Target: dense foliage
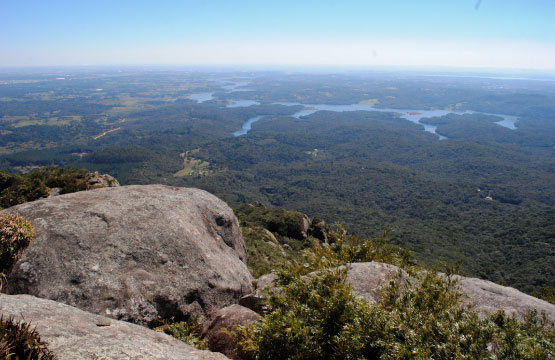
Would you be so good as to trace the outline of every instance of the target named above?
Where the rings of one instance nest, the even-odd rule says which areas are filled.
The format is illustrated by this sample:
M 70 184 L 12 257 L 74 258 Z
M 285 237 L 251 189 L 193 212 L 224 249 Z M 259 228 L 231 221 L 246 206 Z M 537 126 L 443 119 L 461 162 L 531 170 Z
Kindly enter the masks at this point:
M 23 252 L 32 241 L 34 234 L 32 227 L 28 222 L 19 215 L 4 213 L 0 213 L 0 274 L 3 274 L 9 270 L 12 266 L 21 256 Z
M 20 320 L 17 321 L 12 318 L 4 318 L 3 315 L 0 319 L 0 359 L 13 360 L 29 359 L 46 360 L 55 359 L 55 356 L 49 351 L 45 342 L 41 341 L 40 337 L 35 328 L 32 328 L 30 324 Z
M 268 209 L 261 204 L 244 204 L 244 205 L 237 207 L 234 211 L 243 224 L 256 224 L 262 226 L 272 232 L 287 237 L 301 240 L 306 237 L 305 221 L 309 221 L 305 219 L 305 215 L 301 213 L 293 211 L 288 211 L 281 208 Z M 306 228 L 308 228 L 308 224 L 306 224 Z
M 155 331 L 162 332 L 198 349 L 207 349 L 208 347 L 206 339 L 202 339 L 203 326 L 199 323 L 198 318 L 192 317 L 182 321 L 175 321 L 173 318 L 169 319 L 161 320 L 162 324 L 154 328 Z
M 534 296 L 551 303 L 551 304 L 555 304 L 555 288 L 551 287 L 543 286 L 533 293 Z
M 312 250 L 304 250 L 305 262 L 280 270 L 279 288 L 270 292 L 263 306 L 264 316 L 256 324 L 241 327 L 235 332 L 238 345 L 237 352 L 245 358 L 260 359 L 473 359 L 549 359 L 555 355 L 555 329 L 544 317 L 532 312 L 521 322 L 507 316 L 501 311 L 481 320 L 477 314 L 464 306 L 456 287 L 457 283 L 450 272 L 446 277 L 437 275 L 436 271 L 425 271 L 413 267 L 403 251 L 371 240 L 362 242 L 339 232 L 336 236 L 335 246 L 318 245 Z M 378 303 L 370 304 L 354 296 L 346 281 L 346 269 L 337 265 L 357 260 L 362 261 L 376 260 L 393 262 L 405 268 L 411 275 L 410 280 L 402 271 L 381 289 Z
M 248 255 L 247 265 L 254 278 L 269 273 L 279 264 L 287 263 L 298 258 L 301 250 L 308 248 L 311 242 L 306 233 L 306 218 L 304 214 L 279 208 L 269 209 L 261 204 L 245 204 L 233 209 L 240 222 L 242 235 L 246 245 Z
M 543 317 L 531 313 L 522 323 L 501 313 L 494 314 L 488 319 L 482 320 L 473 312 L 464 308 L 454 287 L 455 283 L 428 272 L 412 284 L 394 280 L 382 290 L 382 301 L 371 305 L 353 296 L 349 286 L 344 283 L 345 275 L 342 270 L 324 270 L 319 273 L 305 278 L 295 277 L 282 287 L 280 295 L 273 296 L 266 305 L 267 315 L 253 326 L 240 329 L 237 334 L 241 351 L 256 359 L 518 359 L 551 359 L 555 354 L 555 332 Z
M 203 148 L 198 155 L 216 164 L 227 164 L 229 169 L 207 177 L 186 179 L 186 183 L 207 189 L 231 203 L 256 201 L 320 216 L 329 221 L 340 221 L 359 236 L 375 236 L 380 229 L 389 228 L 392 240 L 414 252 L 417 258 L 431 264 L 442 261 L 454 262 L 462 260 L 462 272 L 531 291 L 538 286 L 555 286 L 555 262 L 551 249 L 555 238 L 553 177 L 549 157 L 539 149 L 529 148 L 524 153 L 519 146 L 493 143 L 480 144 L 456 140 L 437 142 L 417 128 L 380 114 L 362 113 L 338 114 L 320 112 L 302 120 L 285 119 L 262 121 L 257 130 L 243 139 L 223 140 Z M 304 152 L 320 149 L 316 157 Z
M 29 201 L 33 201 L 48 195 L 51 188 L 59 188 L 61 194 L 85 190 L 89 188 L 90 173 L 84 169 L 60 168 L 53 166 L 34 170 L 24 175 L 10 174 L 0 170 L 0 207 L 5 208 Z

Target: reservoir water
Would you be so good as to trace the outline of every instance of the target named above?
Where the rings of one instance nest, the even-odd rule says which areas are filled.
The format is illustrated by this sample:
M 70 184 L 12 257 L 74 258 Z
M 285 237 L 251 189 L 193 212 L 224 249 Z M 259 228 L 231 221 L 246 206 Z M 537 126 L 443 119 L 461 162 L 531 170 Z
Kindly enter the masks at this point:
M 246 89 L 241 87 L 248 85 L 250 81 L 235 81 L 226 79 L 222 79 L 218 80 L 214 79 L 211 81 L 219 81 L 227 84 L 220 87 L 227 92 L 234 92 L 255 91 L 252 89 Z M 201 93 L 194 93 L 189 95 L 189 99 L 197 101 L 197 103 L 200 103 L 214 99 L 214 92 L 203 92 Z M 250 100 L 237 100 L 232 104 L 225 107 L 238 107 L 254 105 L 260 104 L 258 102 Z
M 247 85 L 251 82 L 247 81 L 241 81 L 223 80 L 226 82 L 230 83 L 229 85 L 225 85 L 220 87 L 228 92 L 233 92 L 250 91 L 254 91 L 253 89 L 241 88 L 242 87 Z
M 425 131 L 435 134 L 439 140 L 444 140 L 448 138 L 436 132 L 438 126 L 430 124 L 421 123 L 420 120 L 425 118 L 440 117 L 449 114 L 455 114 L 459 115 L 468 114 L 482 114 L 495 116 L 502 119 L 494 123 L 512 130 L 517 129 L 516 124 L 518 120 L 518 116 L 486 113 L 468 110 L 464 111 L 434 110 L 376 108 L 370 105 L 362 104 L 339 105 L 319 104 L 304 104 L 296 102 L 275 102 L 274 104 L 289 106 L 304 106 L 304 108 L 290 116 L 298 118 L 310 115 L 318 111 L 331 111 L 335 112 L 356 111 L 369 111 L 393 113 L 400 118 L 404 119 L 423 126 Z M 255 90 L 242 88 L 250 83 L 247 81 L 236 81 L 224 79 L 219 80 L 230 84 L 221 86 L 226 92 L 253 91 Z M 268 115 L 261 115 L 249 119 L 244 123 L 241 128 L 233 133 L 236 136 L 241 136 L 247 134 L 251 129 L 253 123 Z M 246 107 L 261 104 L 257 101 L 251 100 L 234 100 L 231 104 L 226 105 L 226 108 Z M 195 100 L 199 103 L 213 99 L 213 92 L 191 94 L 188 98 Z
M 420 125 L 424 127 L 424 131 L 432 133 L 438 136 L 440 141 L 448 138 L 436 132 L 437 126 L 429 124 L 421 123 L 420 120 L 425 118 L 440 117 L 450 114 L 455 114 L 459 115 L 468 114 L 475 114 L 473 113 L 495 116 L 503 119 L 494 123 L 515 131 L 518 117 L 509 115 L 495 114 L 472 111 L 463 111 L 461 112 L 445 110 L 400 109 L 378 108 L 363 104 L 338 105 L 318 104 L 304 104 L 293 102 L 280 102 L 275 104 L 294 106 L 301 105 L 306 107 L 292 116 L 298 118 L 310 115 L 318 111 L 332 111 L 336 112 L 355 111 L 371 111 L 393 113 L 399 117 Z
M 227 108 L 246 107 L 254 105 L 259 105 L 260 103 L 256 101 L 252 100 L 233 100 L 233 103 L 226 105 Z
M 251 129 L 251 124 L 255 122 L 266 116 L 267 115 L 261 115 L 259 116 L 258 116 L 251 118 L 244 123 L 243 122 L 242 127 L 241 129 L 234 132 L 233 135 L 236 136 L 241 136 L 247 134 Z
M 215 93 L 211 92 L 206 92 L 202 93 L 197 93 L 189 95 L 189 99 L 197 101 L 197 103 L 200 103 L 211 100 L 214 98 L 213 95 Z

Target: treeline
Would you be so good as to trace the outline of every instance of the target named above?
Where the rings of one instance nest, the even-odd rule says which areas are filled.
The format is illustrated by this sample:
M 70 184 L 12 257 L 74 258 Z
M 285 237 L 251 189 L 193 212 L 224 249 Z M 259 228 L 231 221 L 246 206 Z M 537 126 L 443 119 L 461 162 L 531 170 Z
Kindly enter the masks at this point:
M 10 174 L 0 170 L 0 207 L 5 208 L 30 201 L 33 201 L 48 196 L 51 188 L 59 188 L 61 194 L 85 190 L 89 188 L 90 173 L 84 169 L 61 168 L 53 167 L 48 167 L 32 171 L 25 175 Z

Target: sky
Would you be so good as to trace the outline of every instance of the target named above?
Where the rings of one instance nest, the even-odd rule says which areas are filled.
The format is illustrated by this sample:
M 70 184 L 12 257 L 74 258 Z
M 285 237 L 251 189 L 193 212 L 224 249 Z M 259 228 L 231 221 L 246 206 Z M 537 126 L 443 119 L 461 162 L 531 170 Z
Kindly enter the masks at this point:
M 317 0 L 180 0 L 109 0 L 0 0 L 0 66 L 113 65 L 159 64 L 164 65 L 308 65 L 374 67 L 380 66 L 527 69 L 555 69 L 555 0 Z

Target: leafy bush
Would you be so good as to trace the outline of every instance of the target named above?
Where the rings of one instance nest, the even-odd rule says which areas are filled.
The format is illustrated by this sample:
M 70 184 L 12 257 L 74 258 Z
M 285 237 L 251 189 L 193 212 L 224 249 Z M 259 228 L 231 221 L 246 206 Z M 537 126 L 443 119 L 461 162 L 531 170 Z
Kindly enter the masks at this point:
M 532 312 L 521 322 L 500 312 L 487 319 L 481 319 L 463 304 L 450 268 L 443 277 L 435 271 L 428 271 L 414 267 L 409 255 L 401 249 L 384 244 L 383 239 L 363 242 L 338 230 L 333 245 L 319 244 L 304 252 L 304 263 L 279 270 L 279 291 L 272 291 L 262 307 L 265 315 L 256 324 L 239 327 L 235 334 L 239 353 L 250 359 L 487 359 L 551 359 L 555 354 L 555 325 Z M 411 274 L 411 279 L 401 275 L 392 279 L 380 291 L 380 301 L 374 305 L 354 296 L 349 285 L 345 284 L 346 274 L 345 267 L 337 267 L 347 262 L 372 260 L 391 262 L 405 267 Z
M 329 244 L 313 242 L 311 249 L 305 251 L 305 260 L 309 263 L 308 270 L 313 271 L 331 267 L 335 267 L 355 262 L 364 262 L 377 261 L 392 264 L 407 270 L 414 264 L 414 260 L 411 256 L 410 252 L 400 247 L 386 243 L 388 232 L 383 232 L 380 236 L 375 239 L 361 239 L 357 236 L 348 234 L 342 225 L 336 225 L 335 230 L 328 232 Z
M 7 173 L 0 170 L 0 207 L 5 208 L 29 201 L 33 201 L 48 195 L 50 188 L 60 188 L 62 194 L 75 192 L 89 189 L 90 173 L 84 169 L 62 168 L 52 166 L 35 170 L 23 176 Z
M 262 226 L 274 233 L 294 239 L 304 239 L 306 234 L 303 236 L 304 228 L 304 214 L 298 212 L 285 210 L 280 208 L 274 209 L 268 209 L 261 204 L 244 204 L 234 210 L 236 214 L 241 221 L 242 225 L 251 224 Z
M 239 352 L 257 359 L 325 359 L 344 358 L 342 354 L 337 351 L 340 345 L 338 341 L 342 338 L 342 334 L 345 330 L 345 324 L 353 324 L 358 313 L 365 312 L 367 306 L 363 301 L 355 298 L 346 284 L 344 284 L 345 272 L 340 270 L 325 270 L 318 274 L 305 279 L 296 275 L 288 284 L 282 288 L 283 292 L 270 298 L 266 305 L 268 314 L 253 326 L 239 327 L 237 334 L 237 341 L 239 345 Z
M 555 304 L 555 287 L 543 286 L 536 291 L 532 294 L 534 296 L 539 298 L 552 304 Z
M 241 228 L 242 235 L 248 252 L 247 265 L 252 275 L 256 278 L 271 272 L 274 267 L 279 264 L 286 263 L 291 257 L 295 257 L 298 252 L 286 251 L 277 240 L 275 236 L 265 228 L 259 226 L 245 227 Z
M 202 339 L 203 328 L 196 317 L 192 317 L 184 321 L 176 321 L 172 318 L 168 320 L 162 320 L 162 325 L 158 326 L 154 330 L 158 332 L 162 332 L 184 342 L 189 345 L 198 349 L 208 349 L 207 339 Z
M 414 266 L 415 262 L 409 251 L 400 247 L 386 243 L 387 232 L 382 233 L 378 238 L 362 240 L 356 236 L 347 234 L 342 225 L 336 225 L 335 230 L 328 232 L 329 243 L 322 243 L 312 238 L 311 247 L 302 251 L 300 257 L 290 259 L 289 263 L 283 263 L 275 265 L 275 270 L 278 274 L 282 284 L 286 284 L 288 280 L 291 276 L 303 275 L 320 270 L 338 267 L 355 262 L 367 262 L 374 261 L 392 264 L 397 266 L 412 274 L 415 270 Z
M 49 190 L 47 186 L 44 183 L 33 181 L 25 177 L 13 174 L 10 174 L 0 171 L 0 207 L 5 208 L 29 201 L 32 201 L 38 199 L 47 195 Z
M 4 213 L 0 213 L 0 273 L 6 272 L 21 256 L 26 247 L 30 244 L 34 235 L 31 225 L 19 215 Z
M 41 341 L 40 337 L 35 328 L 31 328 L 31 325 L 22 321 L 16 321 L 12 318 L 5 319 L 2 315 L 0 318 L 0 358 L 5 359 L 37 359 L 44 360 L 55 359 L 54 355 L 49 351 L 45 342 Z
M 61 189 L 60 193 L 62 194 L 75 192 L 89 189 L 89 180 L 91 176 L 87 169 L 60 168 L 52 166 L 36 170 L 26 175 L 33 183 L 38 183 L 46 185 L 49 188 L 59 188 Z

